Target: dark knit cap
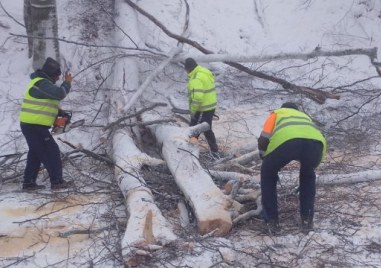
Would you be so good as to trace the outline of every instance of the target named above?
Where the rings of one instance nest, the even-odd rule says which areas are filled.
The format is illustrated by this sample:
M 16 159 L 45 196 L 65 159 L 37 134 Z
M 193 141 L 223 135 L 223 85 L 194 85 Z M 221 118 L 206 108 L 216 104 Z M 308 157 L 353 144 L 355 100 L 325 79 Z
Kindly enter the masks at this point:
M 292 102 L 286 102 L 282 104 L 281 108 L 289 108 L 297 110 L 299 110 L 297 104 Z
M 187 58 L 185 61 L 185 66 L 184 64 L 185 69 L 187 72 L 191 72 L 198 64 L 196 62 L 193 58 Z
M 60 76 L 61 74 L 60 64 L 55 60 L 49 57 L 48 57 L 45 62 L 42 68 L 42 71 L 50 77 L 52 78 L 55 77 Z

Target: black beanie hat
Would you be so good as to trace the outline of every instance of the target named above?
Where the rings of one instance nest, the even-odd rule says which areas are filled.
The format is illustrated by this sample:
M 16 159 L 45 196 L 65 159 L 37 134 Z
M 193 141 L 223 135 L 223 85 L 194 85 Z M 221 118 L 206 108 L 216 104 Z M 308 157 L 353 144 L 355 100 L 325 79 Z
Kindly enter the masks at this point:
M 281 108 L 289 108 L 297 110 L 299 110 L 297 104 L 292 102 L 286 102 L 282 104 Z
M 55 77 L 60 76 L 61 74 L 60 64 L 55 60 L 49 57 L 48 57 L 45 62 L 42 68 L 42 71 L 50 77 L 52 78 Z
M 192 58 L 187 58 L 185 61 L 185 66 L 184 64 L 185 69 L 187 72 L 191 72 L 197 65 L 196 61 Z

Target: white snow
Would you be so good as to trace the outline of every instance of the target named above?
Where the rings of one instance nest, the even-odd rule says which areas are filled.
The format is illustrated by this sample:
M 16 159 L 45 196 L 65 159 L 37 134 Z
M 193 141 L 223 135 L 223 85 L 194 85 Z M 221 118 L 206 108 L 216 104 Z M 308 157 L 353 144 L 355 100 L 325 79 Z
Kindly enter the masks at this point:
M 21 193 L 20 188 L 27 147 L 19 128 L 18 112 L 32 68 L 28 56 L 27 40 L 10 34 L 25 35 L 25 29 L 14 20 L 23 24 L 23 1 L 19 0 L 0 1 L 0 267 L 124 267 L 120 260 L 120 229 L 125 227 L 128 216 L 116 182 L 113 178 L 113 169 L 97 160 L 87 158 L 57 140 L 62 152 L 78 156 L 70 160 L 64 159 L 64 176 L 75 181 L 76 189 L 52 195 L 46 171 L 41 171 L 38 182 L 48 185 L 48 189 L 35 193 Z M 298 197 L 286 192 L 297 183 L 297 172 L 287 170 L 282 173 L 279 200 L 284 230 L 281 236 L 270 237 L 259 231 L 262 221 L 256 217 L 233 228 L 230 234 L 223 238 L 196 235 L 191 226 L 186 230 L 177 227 L 175 234 L 181 238 L 175 254 L 170 247 L 166 253 L 156 256 L 149 266 L 164 267 L 182 266 L 195 267 L 268 267 L 272 265 L 284 267 L 381 267 L 381 187 L 379 172 L 380 144 L 373 128 L 357 134 L 359 141 L 364 136 L 371 134 L 375 143 L 367 154 L 358 155 L 351 140 L 345 140 L 330 151 L 327 160 L 317 171 L 323 180 L 348 180 L 358 183 L 319 187 L 317 191 L 315 230 L 307 235 L 300 233 L 298 225 Z M 104 126 L 109 118 L 108 95 L 115 94 L 122 105 L 126 105 L 141 85 L 155 70 L 166 54 L 178 44 L 146 18 L 133 11 L 124 1 L 116 0 L 117 25 L 125 32 L 111 31 L 114 26 L 109 14 L 100 11 L 104 1 L 74 0 L 58 0 L 59 38 L 87 44 L 86 46 L 60 42 L 60 51 L 66 65 L 75 75 L 72 92 L 62 103 L 62 107 L 74 110 L 74 120 L 86 118 L 86 126 L 58 137 L 74 144 L 103 155 L 107 153 L 107 137 L 100 126 Z M 381 2 L 377 0 L 239 0 L 189 0 L 189 30 L 183 35 L 217 54 L 262 56 L 286 53 L 308 53 L 319 47 L 325 50 L 378 47 L 381 42 Z M 248 76 L 217 62 L 202 62 L 216 73 L 219 97 L 218 120 L 212 123 L 220 146 L 225 151 L 255 143 L 267 114 L 289 98 L 297 100 L 330 134 L 340 136 L 344 133 L 334 132 L 336 121 L 358 110 L 360 97 L 367 94 L 363 89 L 379 91 L 381 83 L 377 73 L 366 56 L 351 56 L 318 59 L 306 62 L 301 60 L 252 63 L 247 66 L 266 73 L 279 76 L 294 83 L 327 90 L 370 77 L 374 77 L 352 88 L 353 92 L 342 93 L 341 87 L 335 90 L 341 94 L 341 100 L 329 100 L 321 106 L 300 95 L 286 95 L 278 85 Z M 186 104 L 186 74 L 179 63 L 167 67 L 145 87 L 142 97 L 143 102 L 164 102 L 170 96 L 180 103 Z M 185 20 L 186 6 L 184 1 L 172 0 L 153 1 L 141 0 L 137 4 L 156 18 L 172 32 L 181 35 Z M 165 200 L 158 207 L 166 207 L 163 214 L 175 227 L 179 225 L 176 198 L 182 198 L 179 194 L 167 199 L 164 189 L 169 179 L 158 178 L 159 182 L 149 182 L 158 198 Z M 345 132 L 355 132 L 367 123 L 361 116 L 381 111 L 379 98 L 361 107 L 361 114 Z M 92 64 L 116 55 L 106 62 L 115 62 L 113 80 L 107 89 L 101 82 L 111 69 L 110 64 Z M 123 50 L 90 47 L 90 45 L 121 45 L 131 47 L 136 45 L 157 55 L 138 50 Z M 203 53 L 185 44 L 180 57 L 197 56 Z M 172 116 L 168 107 L 154 112 L 165 118 Z M 3 163 L 6 154 L 24 153 Z M 80 235 L 65 232 L 91 230 Z M 206 143 L 201 139 L 201 151 L 205 151 Z M 252 94 L 254 88 L 263 94 Z M 258 164 L 253 170 L 258 176 Z M 365 177 L 375 181 L 367 182 Z

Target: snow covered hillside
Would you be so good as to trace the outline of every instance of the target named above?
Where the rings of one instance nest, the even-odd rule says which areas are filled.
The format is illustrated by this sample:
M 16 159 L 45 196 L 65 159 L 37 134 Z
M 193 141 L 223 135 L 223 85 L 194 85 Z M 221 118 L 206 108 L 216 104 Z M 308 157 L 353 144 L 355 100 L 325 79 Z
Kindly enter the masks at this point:
M 0 267 L 122 267 L 127 266 L 150 267 L 381 267 L 381 202 L 380 123 L 381 53 L 381 4 L 380 0 L 203 0 L 138 0 L 65 0 L 57 1 L 58 27 L 61 64 L 74 74 L 72 91 L 62 103 L 63 108 L 73 110 L 74 120 L 86 119 L 83 127 L 55 137 L 62 154 L 65 179 L 74 181 L 75 187 L 67 191 L 51 192 L 47 171 L 42 168 L 37 182 L 47 185 L 47 189 L 34 192 L 21 192 L 21 186 L 28 148 L 19 127 L 18 114 L 32 68 L 23 16 L 23 0 L 0 0 L 0 197 Z M 307 234 L 300 232 L 298 195 L 295 191 L 298 181 L 298 163 L 291 163 L 281 173 L 278 188 L 281 233 L 276 236 L 267 236 L 262 219 L 258 216 L 237 222 L 221 237 L 217 230 L 201 235 L 194 204 L 189 203 L 187 190 L 177 185 L 164 148 L 155 135 L 161 131 L 162 136 L 178 139 L 187 125 L 188 116 L 172 113 L 171 103 L 187 110 L 186 74 L 183 67 L 183 59 L 190 56 L 215 73 L 219 100 L 217 112 L 219 119 L 213 122 L 218 144 L 226 158 L 216 163 L 209 158 L 207 143 L 202 136 L 197 148 L 189 147 L 199 155 L 200 166 L 221 190 L 213 197 L 224 200 L 219 193 L 226 193 L 226 180 L 218 172 L 234 171 L 247 180 L 242 185 L 249 190 L 257 190 L 261 162 L 253 157 L 245 163 L 232 162 L 239 156 L 255 151 L 257 139 L 268 113 L 286 101 L 295 101 L 312 117 L 327 137 L 329 150 L 327 158 L 318 169 L 315 222 L 315 229 Z M 257 209 L 256 201 L 242 202 L 242 211 Z M 114 125 L 116 119 L 136 113 L 138 114 Z M 182 50 L 169 61 L 168 57 L 177 47 Z M 139 213 L 147 210 L 148 214 L 142 218 Z M 139 112 L 148 107 L 155 107 L 149 111 Z M 152 119 L 157 123 L 147 124 Z

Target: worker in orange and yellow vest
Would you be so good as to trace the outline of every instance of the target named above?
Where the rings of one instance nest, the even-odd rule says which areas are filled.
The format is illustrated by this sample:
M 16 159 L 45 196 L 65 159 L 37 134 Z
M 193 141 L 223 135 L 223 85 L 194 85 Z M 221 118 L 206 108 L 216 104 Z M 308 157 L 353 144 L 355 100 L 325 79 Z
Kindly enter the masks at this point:
M 315 169 L 320 163 L 325 156 L 327 147 L 326 140 L 308 115 L 300 111 L 295 103 L 290 102 L 286 102 L 280 108 L 275 110 L 268 116 L 258 140 L 258 147 L 260 155 L 263 160 L 261 168 L 261 183 L 263 214 L 270 234 L 275 234 L 280 231 L 278 215 L 277 197 L 277 193 L 276 189 L 279 178 L 278 173 L 284 166 L 294 160 L 300 162 L 299 192 L 301 225 L 303 231 L 308 231 L 313 229 L 314 206 L 316 187 L 316 180 Z

